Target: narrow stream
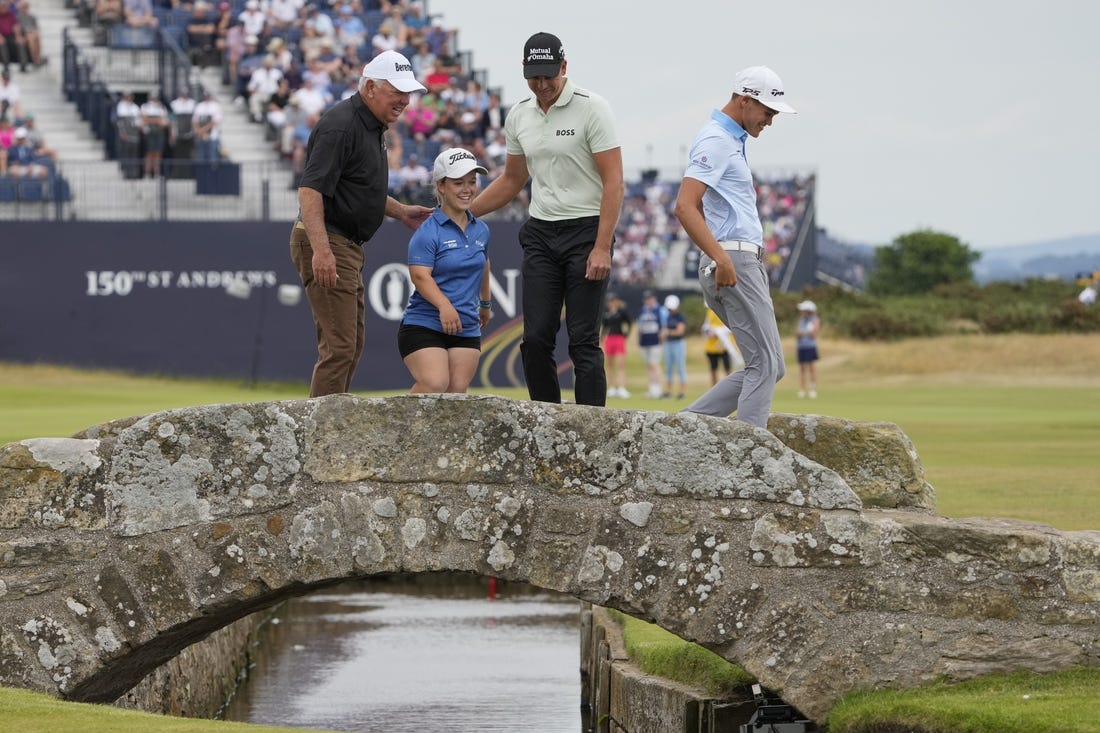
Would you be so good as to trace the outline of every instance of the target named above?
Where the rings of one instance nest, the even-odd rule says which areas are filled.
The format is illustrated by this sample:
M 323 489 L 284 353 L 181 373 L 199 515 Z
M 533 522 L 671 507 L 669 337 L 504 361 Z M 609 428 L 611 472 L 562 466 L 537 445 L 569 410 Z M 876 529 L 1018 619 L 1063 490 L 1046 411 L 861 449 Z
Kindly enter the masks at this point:
M 581 732 L 579 658 L 579 603 L 572 598 L 522 585 L 500 585 L 495 599 L 488 599 L 487 579 L 450 576 L 418 576 L 342 585 L 286 603 L 268 627 L 254 668 L 225 713 L 226 720 L 360 733 L 529 731 L 573 733 Z

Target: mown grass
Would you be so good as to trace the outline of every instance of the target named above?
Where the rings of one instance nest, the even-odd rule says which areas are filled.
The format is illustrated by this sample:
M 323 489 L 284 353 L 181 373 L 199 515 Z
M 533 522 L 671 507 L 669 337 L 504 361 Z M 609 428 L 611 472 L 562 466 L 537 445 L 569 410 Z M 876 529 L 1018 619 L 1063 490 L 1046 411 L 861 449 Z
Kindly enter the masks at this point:
M 845 697 L 829 712 L 828 733 L 1018 733 L 1100 733 L 1100 669 L 1074 669 L 1041 675 L 1023 672 L 1006 675 L 992 675 L 955 684 L 939 682 L 911 690 L 897 691 L 887 690 L 852 694 Z
M 12 733 L 206 733 L 212 731 L 216 733 L 300 733 L 300 729 L 163 716 L 122 709 L 109 706 L 64 702 L 47 695 L 9 688 L 0 688 L 0 730 Z

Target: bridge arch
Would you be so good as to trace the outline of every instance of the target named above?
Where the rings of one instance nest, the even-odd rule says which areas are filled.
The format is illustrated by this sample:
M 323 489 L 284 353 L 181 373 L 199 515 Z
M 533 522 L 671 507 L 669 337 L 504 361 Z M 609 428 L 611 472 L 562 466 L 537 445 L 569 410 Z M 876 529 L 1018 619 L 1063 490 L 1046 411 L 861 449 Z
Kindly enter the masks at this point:
M 1098 662 L 1100 533 L 1060 533 L 1046 526 L 1000 520 L 953 521 L 932 515 L 930 493 L 919 472 L 895 464 L 917 460 L 907 440 L 866 441 L 866 426 L 813 416 L 774 416 L 768 433 L 740 422 L 695 416 L 515 401 L 497 397 L 411 396 L 369 399 L 340 394 L 321 399 L 184 408 L 99 426 L 75 438 L 26 440 L 0 448 L 0 683 L 48 691 L 76 701 L 111 701 L 186 646 L 256 609 L 344 580 L 386 573 L 467 572 L 525 582 L 648 619 L 739 664 L 819 721 L 839 695 L 856 687 L 912 685 L 944 674 L 958 677 L 1021 668 L 1044 670 Z M 836 471 L 807 456 L 832 457 Z M 843 457 L 826 448 L 847 443 Z

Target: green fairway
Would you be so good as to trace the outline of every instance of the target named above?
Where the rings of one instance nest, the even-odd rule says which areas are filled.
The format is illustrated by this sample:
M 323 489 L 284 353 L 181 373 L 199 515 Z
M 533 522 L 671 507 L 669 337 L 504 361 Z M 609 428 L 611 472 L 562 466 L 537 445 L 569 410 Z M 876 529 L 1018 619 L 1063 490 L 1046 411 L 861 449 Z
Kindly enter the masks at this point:
M 797 399 L 798 366 L 788 354 L 788 375 L 778 386 L 773 408 L 776 412 L 821 414 L 863 421 L 896 422 L 913 440 L 937 495 L 939 513 L 947 517 L 989 516 L 1017 518 L 1047 523 L 1064 530 L 1100 528 L 1094 459 L 1100 443 L 1100 340 L 1092 336 L 949 337 L 884 344 L 822 341 L 823 359 L 818 368 L 819 396 L 816 400 Z M 0 365 L 0 444 L 31 437 L 60 437 L 106 421 L 182 406 L 305 398 L 306 384 L 249 386 L 239 382 L 139 377 L 45 366 Z M 689 339 L 689 390 L 686 400 L 646 399 L 644 366 L 636 349 L 628 353 L 628 384 L 632 398 L 608 400 L 608 407 L 673 412 L 684 408 L 710 385 L 699 339 Z M 492 388 L 472 391 L 524 399 L 525 390 Z

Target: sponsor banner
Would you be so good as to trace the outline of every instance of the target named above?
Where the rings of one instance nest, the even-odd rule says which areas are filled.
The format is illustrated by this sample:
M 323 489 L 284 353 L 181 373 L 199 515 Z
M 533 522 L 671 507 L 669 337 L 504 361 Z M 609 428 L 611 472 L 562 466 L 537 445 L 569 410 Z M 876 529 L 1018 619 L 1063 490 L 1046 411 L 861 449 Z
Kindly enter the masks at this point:
M 289 255 L 290 223 L 212 223 L 4 222 L 4 266 L 0 271 L 0 360 L 27 363 L 37 362 L 123 370 L 139 373 L 308 383 L 316 355 L 316 338 L 310 310 Z M 407 389 L 412 381 L 397 352 L 396 331 L 412 287 L 405 266 L 409 229 L 388 220 L 367 246 L 364 273 L 366 292 L 366 346 L 352 387 L 357 390 Z M 483 333 L 482 360 L 473 386 L 523 386 L 519 347 L 522 331 L 519 226 L 517 222 L 492 223 L 490 244 L 494 317 Z M 565 381 L 572 382 L 567 360 L 559 368 Z

